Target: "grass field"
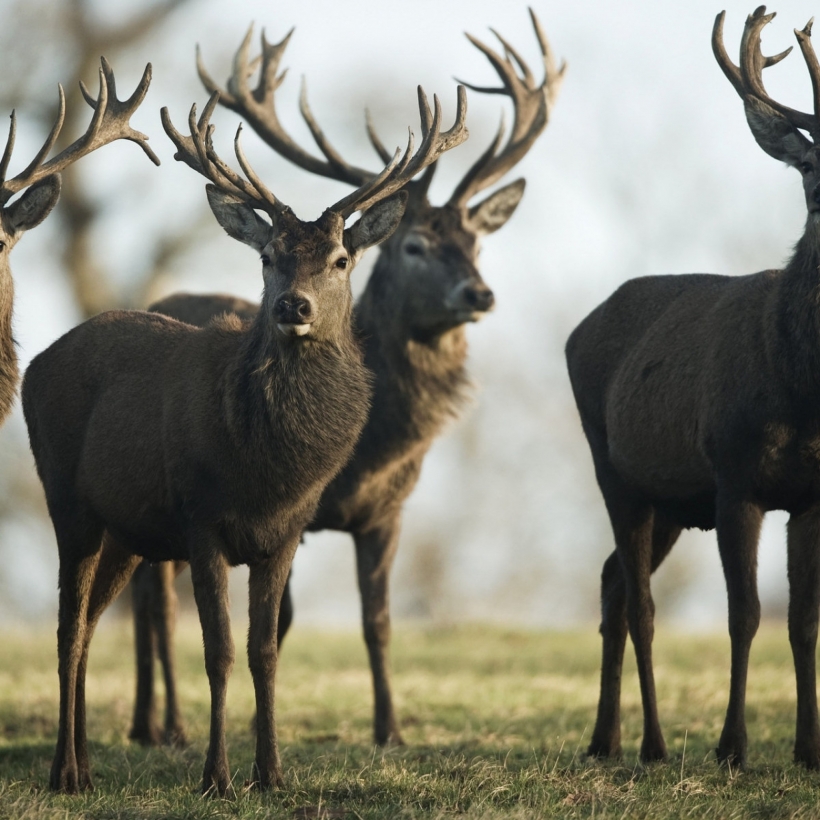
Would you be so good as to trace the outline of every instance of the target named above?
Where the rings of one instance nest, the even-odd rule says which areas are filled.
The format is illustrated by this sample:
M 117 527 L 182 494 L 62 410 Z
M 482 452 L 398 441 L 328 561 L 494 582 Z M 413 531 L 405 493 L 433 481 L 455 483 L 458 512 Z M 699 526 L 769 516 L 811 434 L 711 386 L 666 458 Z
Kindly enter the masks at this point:
M 655 657 L 662 720 L 670 752 L 670 763 L 644 767 L 637 762 L 641 723 L 638 686 L 630 649 L 624 684 L 624 759 L 612 762 L 589 761 L 583 756 L 594 718 L 598 681 L 598 637 L 593 628 L 567 633 L 517 631 L 483 627 L 428 630 L 400 628 L 394 638 L 394 680 L 407 747 L 383 751 L 370 744 L 371 694 L 365 655 L 358 634 L 293 630 L 283 653 L 278 690 L 278 722 L 287 789 L 263 796 L 246 788 L 254 749 L 248 726 L 254 708 L 250 678 L 242 653 L 243 637 L 237 634 L 237 660 L 229 691 L 229 752 L 236 793 L 230 800 L 204 799 L 198 793 L 207 737 L 208 692 L 196 623 L 183 623 L 179 637 L 181 691 L 191 742 L 188 748 L 144 750 L 126 741 L 133 695 L 132 642 L 128 623 L 104 624 L 92 645 L 88 690 L 92 769 L 97 790 L 79 797 L 53 796 L 45 786 L 56 735 L 57 711 L 56 651 L 53 630 L 4 632 L 0 640 L 0 818 L 335 818 L 498 817 L 637 818 L 820 818 L 820 778 L 791 764 L 795 686 L 784 624 L 763 627 L 754 646 L 749 693 L 750 766 L 742 773 L 716 767 L 714 752 L 728 695 L 728 640 L 723 636 L 691 636 L 658 629 Z

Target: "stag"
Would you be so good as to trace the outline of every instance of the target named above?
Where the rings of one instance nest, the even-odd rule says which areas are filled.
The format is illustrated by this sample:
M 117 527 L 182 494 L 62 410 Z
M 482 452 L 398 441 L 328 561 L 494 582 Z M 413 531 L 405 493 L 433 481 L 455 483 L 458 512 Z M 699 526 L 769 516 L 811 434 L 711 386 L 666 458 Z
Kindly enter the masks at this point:
M 504 56 L 467 34 L 471 42 L 485 54 L 501 79 L 501 88 L 467 87 L 510 97 L 514 108 L 513 130 L 505 145 L 503 123 L 492 143 L 459 183 L 445 206 L 432 206 L 426 196 L 435 166 L 407 186 L 410 201 L 397 231 L 381 246 L 378 261 L 353 316 L 362 339 L 366 364 L 375 376 L 372 410 L 351 460 L 326 489 L 308 531 L 331 529 L 350 533 L 354 539 L 364 632 L 375 691 L 374 738 L 378 745 L 403 743 L 391 693 L 388 653 L 390 635 L 389 574 L 398 543 L 402 506 L 417 482 L 426 452 L 449 419 L 457 416 L 467 391 L 465 323 L 477 321 L 493 307 L 494 297 L 476 269 L 480 238 L 502 227 L 518 205 L 524 189 L 524 179 L 514 181 L 472 206 L 469 201 L 505 175 L 524 156 L 546 126 L 566 67 L 557 67 L 536 16 L 530 12 L 543 63 L 544 79 L 539 85 L 517 50 L 498 34 Z M 198 55 L 199 74 L 208 91 L 219 91 L 221 104 L 240 114 L 274 151 L 309 172 L 359 186 L 376 175 L 350 165 L 332 148 L 313 116 L 303 90 L 300 110 L 324 157 L 323 161 L 298 146 L 279 124 L 273 97 L 282 79 L 278 68 L 292 31 L 278 44 L 269 44 L 262 34 L 262 58 L 249 59 L 251 30 L 238 50 L 226 89 L 216 87 Z M 153 718 L 153 649 L 158 650 L 166 684 L 165 739 L 172 743 L 185 736 L 176 700 L 169 648 L 175 597 L 171 584 L 175 574 L 170 567 L 145 568 L 134 589 L 138 679 L 132 738 L 154 744 L 162 735 Z M 197 325 L 234 308 L 245 312 L 252 306 L 230 298 L 182 294 L 157 302 L 150 309 Z M 279 642 L 287 632 L 293 610 L 288 584 L 285 590 L 279 624 Z M 388 157 L 368 117 L 369 138 L 382 159 Z M 256 89 L 250 89 L 248 79 L 261 61 L 261 71 Z
M 16 138 L 16 112 L 12 112 L 9 134 L 0 164 L 0 425 L 10 413 L 16 392 L 19 374 L 17 353 L 12 333 L 13 283 L 8 256 L 24 232 L 40 224 L 56 205 L 60 192 L 60 172 L 81 157 L 117 139 L 127 139 L 137 142 L 153 162 L 158 165 L 159 160 L 146 143 L 147 137 L 131 128 L 128 121 L 147 93 L 151 78 L 151 67 L 149 63 L 134 94 L 125 102 L 117 100 L 113 71 L 106 60 L 102 57 L 100 72 L 100 91 L 96 100 L 81 82 L 83 95 L 95 112 L 85 134 L 53 158 L 46 161 L 60 134 L 65 118 L 65 96 L 62 86 L 58 86 L 58 114 L 49 135 L 31 163 L 17 176 L 7 180 L 7 173 Z M 8 201 L 22 191 L 22 196 L 13 202 Z
M 51 788 L 72 793 L 91 786 L 85 729 L 85 675 L 89 644 L 100 613 L 124 586 L 139 561 L 189 560 L 202 629 L 211 698 L 210 740 L 203 773 L 203 793 L 225 794 L 231 786 L 225 739 L 225 700 L 234 654 L 229 618 L 227 584 L 229 567 L 244 563 L 250 567 L 248 657 L 255 688 L 258 726 L 253 782 L 264 789 L 283 785 L 274 718 L 275 639 L 280 601 L 294 551 L 327 483 L 348 459 L 367 416 L 371 381 L 351 329 L 350 272 L 364 250 L 386 238 L 399 222 L 407 199 L 401 188 L 443 152 L 465 140 L 466 94 L 459 88 L 457 121 L 449 131 L 441 131 L 441 106 L 436 98 L 434 113 L 419 88 L 423 140 L 415 154 L 412 133 L 404 154 L 399 150 L 379 175 L 332 205 L 314 222 L 302 221 L 264 185 L 247 160 L 236 132 L 235 153 L 244 176 L 233 170 L 214 150 L 210 120 L 218 95 L 212 95 L 198 122 L 194 106 L 189 117 L 190 137 L 178 132 L 163 108 L 162 124 L 178 150 L 174 156 L 208 179 L 207 196 L 217 221 L 230 236 L 248 245 L 262 256 L 263 303 L 252 324 L 230 317 L 201 329 L 153 313 L 117 311 L 100 314 L 67 333 L 32 361 L 23 384 L 23 406 L 33 452 L 57 538 L 60 563 L 58 645 L 61 706 L 58 741 L 50 779 Z M 359 210 L 362 218 L 346 229 L 345 220 Z
M 801 172 L 808 215 L 805 230 L 785 268 L 739 277 L 698 274 L 643 277 L 628 281 L 584 320 L 569 337 L 566 350 L 571 383 L 615 537 L 616 551 L 604 564 L 602 583 L 603 656 L 599 710 L 588 753 L 603 756 L 620 753 L 620 678 L 627 628 L 636 650 L 645 725 L 640 757 L 645 761 L 665 759 L 666 749 L 658 718 L 651 654 L 654 609 L 649 577 L 666 556 L 683 528 L 715 528 L 728 592 L 731 675 L 728 708 L 717 751 L 718 761 L 743 766 L 746 760 L 745 692 L 750 648 L 760 617 L 756 572 L 757 543 L 764 513 L 775 508 L 788 511 L 789 634 L 797 680 L 795 760 L 813 769 L 820 767 L 820 734 L 815 687 L 815 650 L 820 599 L 820 461 L 820 335 L 820 275 L 820 68 L 810 39 L 811 23 L 796 33 L 814 88 L 814 114 L 806 114 L 774 101 L 765 91 L 761 72 L 790 53 L 765 58 L 760 47 L 761 30 L 774 17 L 761 6 L 747 18 L 736 67 L 723 46 L 724 11 L 715 20 L 711 44 L 719 65 L 743 101 L 749 127 L 762 150 Z

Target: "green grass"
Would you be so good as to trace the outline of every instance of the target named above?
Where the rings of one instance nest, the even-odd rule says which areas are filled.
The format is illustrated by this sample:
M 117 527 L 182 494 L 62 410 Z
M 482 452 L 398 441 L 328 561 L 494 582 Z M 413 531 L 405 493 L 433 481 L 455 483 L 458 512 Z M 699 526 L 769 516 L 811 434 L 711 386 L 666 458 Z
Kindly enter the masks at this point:
M 56 735 L 57 711 L 56 649 L 53 631 L 6 631 L 0 638 L 0 818 L 322 818 L 541 818 L 820 818 L 820 777 L 791 764 L 795 683 L 784 625 L 763 627 L 755 642 L 748 697 L 750 761 L 744 773 L 718 768 L 713 757 L 726 703 L 728 679 L 728 640 L 722 636 L 691 636 L 658 629 L 655 657 L 662 720 L 670 752 L 670 763 L 644 766 L 637 762 L 641 725 L 640 701 L 631 650 L 624 680 L 624 760 L 600 762 L 584 758 L 597 700 L 599 640 L 594 628 L 569 633 L 531 632 L 482 627 L 428 630 L 401 628 L 394 637 L 394 684 L 407 747 L 382 751 L 371 744 L 371 693 L 364 651 L 358 634 L 294 630 L 284 648 L 278 688 L 278 724 L 287 788 L 279 793 L 259 794 L 245 787 L 254 755 L 248 726 L 254 702 L 240 635 L 236 636 L 238 659 L 229 690 L 229 752 L 236 795 L 229 800 L 206 799 L 197 795 L 207 740 L 208 692 L 197 625 L 183 623 L 178 646 L 181 692 L 191 744 L 184 750 L 138 748 L 126 740 L 133 695 L 132 643 L 128 624 L 112 623 L 102 627 L 93 644 L 88 687 L 90 748 L 96 791 L 76 798 L 51 794 L 45 785 Z

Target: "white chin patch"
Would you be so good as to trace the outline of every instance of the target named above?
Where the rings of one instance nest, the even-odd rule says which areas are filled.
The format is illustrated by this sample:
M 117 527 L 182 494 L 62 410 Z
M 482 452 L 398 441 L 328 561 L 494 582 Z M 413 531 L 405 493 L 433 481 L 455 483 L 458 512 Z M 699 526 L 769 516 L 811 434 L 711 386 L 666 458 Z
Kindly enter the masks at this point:
M 283 334 L 287 336 L 304 336 L 308 334 L 311 328 L 311 325 L 307 323 L 299 324 L 289 324 L 279 323 L 277 326 L 278 330 Z

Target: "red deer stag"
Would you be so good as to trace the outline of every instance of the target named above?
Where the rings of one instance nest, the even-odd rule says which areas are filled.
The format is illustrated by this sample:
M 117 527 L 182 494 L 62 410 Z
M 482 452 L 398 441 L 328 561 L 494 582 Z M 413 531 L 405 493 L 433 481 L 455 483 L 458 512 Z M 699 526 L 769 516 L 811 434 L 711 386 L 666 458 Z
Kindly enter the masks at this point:
M 12 111 L 9 135 L 0 164 L 0 425 L 9 414 L 16 394 L 18 378 L 18 360 L 12 332 L 13 284 L 8 255 L 24 232 L 40 224 L 55 206 L 60 194 L 59 172 L 81 157 L 117 139 L 129 139 L 138 143 L 154 163 L 160 162 L 146 143 L 147 137 L 131 128 L 128 121 L 145 96 L 151 80 L 151 67 L 149 63 L 134 94 L 124 102 L 116 100 L 113 71 L 103 57 L 100 72 L 100 93 L 96 100 L 82 87 L 83 94 L 95 112 L 86 134 L 52 159 L 45 161 L 60 134 L 65 118 L 65 97 L 62 86 L 58 86 L 59 102 L 57 118 L 45 142 L 31 163 L 17 176 L 7 180 L 7 173 L 16 138 L 16 114 Z M 22 196 L 9 204 L 9 199 L 22 191 Z
M 211 691 L 211 727 L 202 791 L 223 794 L 231 787 L 225 740 L 225 700 L 234 654 L 228 611 L 227 576 L 230 566 L 249 564 L 249 662 L 254 682 L 258 720 L 254 781 L 262 789 L 283 784 L 274 720 L 277 613 L 294 551 L 327 483 L 348 460 L 367 416 L 371 381 L 351 329 L 350 272 L 364 249 L 388 237 L 401 219 L 407 197 L 400 189 L 444 151 L 465 140 L 466 94 L 460 87 L 457 119 L 452 129 L 441 133 L 441 108 L 436 98 L 434 114 L 419 88 L 423 141 L 414 154 L 412 134 L 403 156 L 399 150 L 383 172 L 326 210 L 315 222 L 303 222 L 263 184 L 249 164 L 236 136 L 236 156 L 246 178 L 232 170 L 214 151 L 209 121 L 218 99 L 213 94 L 198 123 L 194 106 L 189 117 L 190 138 L 177 132 L 163 108 L 163 126 L 178 149 L 175 157 L 206 177 L 209 204 L 226 233 L 260 252 L 264 285 L 261 309 L 250 325 L 230 317 L 201 329 L 153 313 L 117 311 L 100 314 L 66 334 L 33 360 L 23 383 L 23 405 L 33 452 L 56 533 L 60 559 L 58 647 L 61 704 L 58 742 L 49 784 L 68 793 L 91 787 L 85 730 L 85 673 L 90 639 L 102 609 L 119 593 L 142 557 L 152 561 L 189 560 L 203 633 L 206 669 Z M 361 210 L 360 221 L 345 229 L 345 219 Z
M 788 511 L 789 632 L 797 679 L 796 761 L 815 769 L 820 767 L 820 738 L 815 687 L 815 653 L 820 597 L 820 461 L 820 335 L 820 274 L 820 68 L 810 40 L 811 23 L 796 34 L 813 82 L 815 112 L 807 115 L 770 99 L 762 82 L 762 70 L 782 60 L 791 51 L 765 58 L 760 49 L 761 30 L 774 17 L 761 6 L 747 18 L 737 67 L 731 62 L 723 45 L 723 12 L 716 19 L 711 43 L 718 63 L 743 100 L 748 124 L 761 149 L 801 172 L 808 214 L 805 231 L 786 267 L 740 277 L 699 274 L 645 277 L 628 281 L 585 319 L 569 337 L 566 353 L 573 390 L 615 536 L 616 552 L 605 562 L 602 580 L 603 659 L 599 710 L 588 753 L 603 756 L 620 753 L 620 681 L 627 627 L 635 646 L 644 712 L 643 761 L 665 759 L 666 749 L 658 718 L 651 655 L 654 607 L 650 591 L 650 576 L 671 549 L 682 528 L 715 528 L 728 591 L 731 674 L 728 710 L 717 750 L 718 761 L 744 766 L 746 758 L 745 692 L 750 646 L 761 618 L 756 579 L 757 542 L 764 513 L 775 508 Z
M 497 181 L 523 157 L 546 126 L 565 68 L 557 68 L 536 16 L 531 13 L 546 76 L 539 86 L 528 66 L 508 42 L 499 36 L 505 52 L 504 58 L 471 36 L 470 40 L 486 55 L 501 78 L 502 88 L 474 88 L 479 91 L 505 94 L 513 100 L 514 120 L 511 136 L 502 149 L 503 130 L 470 170 L 444 206 L 431 206 L 426 196 L 434 166 L 407 187 L 411 198 L 399 228 L 382 246 L 372 275 L 354 311 L 354 323 L 361 334 L 366 364 L 375 375 L 373 403 L 368 421 L 350 462 L 328 486 L 308 530 L 336 529 L 354 537 L 365 639 L 371 664 L 375 697 L 374 736 L 378 745 L 402 743 L 391 693 L 388 654 L 390 631 L 388 595 L 389 573 L 398 543 L 402 505 L 416 484 L 426 452 L 447 421 L 458 414 L 468 383 L 465 367 L 467 348 L 463 323 L 479 320 L 493 306 L 493 295 L 476 268 L 480 237 L 499 229 L 513 213 L 525 188 L 521 178 L 470 207 L 470 199 Z M 291 34 L 273 46 L 262 35 L 262 67 L 257 89 L 248 88 L 248 78 L 258 61 L 249 61 L 250 31 L 237 53 L 227 90 L 219 89 L 220 102 L 241 115 L 273 149 L 307 171 L 360 186 L 376 174 L 351 167 L 330 147 L 302 97 L 302 113 L 327 161 L 316 158 L 294 143 L 278 122 L 273 95 L 281 80 L 276 73 Z M 153 647 L 159 652 L 166 683 L 165 740 L 172 742 L 184 738 L 170 662 L 171 619 L 175 604 L 172 567 L 146 566 L 135 580 L 134 600 L 138 679 L 132 738 L 154 744 L 162 736 L 153 716 Z M 245 314 L 255 306 L 226 297 L 177 294 L 149 308 L 197 325 L 237 308 Z M 290 623 L 292 607 L 288 584 L 283 597 L 278 633 L 281 641 Z M 199 60 L 199 75 L 210 92 L 218 89 Z M 382 158 L 387 155 L 368 123 L 371 140 Z

